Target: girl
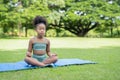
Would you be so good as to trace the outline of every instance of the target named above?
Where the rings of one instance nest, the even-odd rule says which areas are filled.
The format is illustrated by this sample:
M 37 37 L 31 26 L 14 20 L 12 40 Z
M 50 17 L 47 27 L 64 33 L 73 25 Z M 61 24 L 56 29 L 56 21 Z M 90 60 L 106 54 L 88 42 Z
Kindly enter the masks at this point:
M 26 54 L 25 61 L 30 64 L 33 65 L 39 66 L 42 67 L 48 65 L 46 64 L 50 64 L 56 62 L 58 58 L 56 54 L 52 54 L 50 51 L 50 41 L 46 38 L 44 37 L 45 35 L 47 23 L 47 21 L 45 20 L 46 19 L 40 16 L 36 16 L 34 19 L 33 23 L 35 27 L 35 30 L 37 34 L 37 36 L 30 39 L 29 41 L 28 50 Z M 48 59 L 46 56 L 47 53 Z M 33 56 L 32 54 L 33 51 Z

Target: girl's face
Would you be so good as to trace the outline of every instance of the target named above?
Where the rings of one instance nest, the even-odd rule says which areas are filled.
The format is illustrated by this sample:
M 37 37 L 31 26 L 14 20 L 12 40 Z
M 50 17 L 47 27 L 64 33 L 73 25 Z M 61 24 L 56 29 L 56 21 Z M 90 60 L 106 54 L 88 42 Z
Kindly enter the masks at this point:
M 41 23 L 36 26 L 36 31 L 38 35 L 39 36 L 43 37 L 44 36 L 46 31 L 46 27 L 45 24 Z

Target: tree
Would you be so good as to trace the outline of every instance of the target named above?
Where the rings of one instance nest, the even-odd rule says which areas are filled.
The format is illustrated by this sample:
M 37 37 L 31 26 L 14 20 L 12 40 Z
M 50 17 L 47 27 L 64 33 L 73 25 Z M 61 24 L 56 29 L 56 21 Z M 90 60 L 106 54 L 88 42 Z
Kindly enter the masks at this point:
M 19 34 L 21 33 L 21 29 L 24 27 L 26 32 L 25 36 L 27 36 L 27 30 L 31 28 L 33 28 L 32 21 L 33 18 L 37 15 L 41 15 L 47 18 L 49 25 L 49 29 L 53 28 L 57 30 L 56 31 L 58 34 L 61 30 L 61 28 L 65 28 L 64 29 L 69 31 L 78 36 L 84 36 L 91 30 L 96 29 L 96 31 L 101 32 L 109 31 L 113 36 L 113 29 L 120 25 L 120 11 L 119 4 L 120 6 L 119 0 L 113 0 L 115 1 L 109 0 L 1 0 L 0 3 L 1 3 L 0 8 L 0 24 L 2 29 L 3 27 L 4 32 L 8 32 L 11 30 L 14 34 L 14 30 L 17 29 Z M 119 35 L 119 30 L 117 30 L 117 31 Z
M 100 7 L 100 12 L 99 10 L 100 14 L 100 16 L 101 22 L 100 20 L 101 26 L 96 28 L 96 31 L 100 32 L 104 33 L 102 32 L 107 32 L 108 31 L 112 37 L 113 35 L 113 29 L 117 28 L 118 35 L 119 35 L 118 26 L 120 26 L 120 13 L 119 15 L 120 11 L 119 4 L 118 5 L 118 0 L 112 1 L 113 0 L 109 1 L 109 0 L 105 3 L 104 2 L 104 6 Z
M 114 17 L 119 16 L 120 10 L 119 11 L 119 7 L 116 3 L 115 1 L 113 4 L 111 4 L 105 1 L 91 0 L 67 0 L 65 1 L 66 3 L 66 7 L 63 9 L 67 12 L 65 12 L 65 16 L 64 16 L 61 18 L 63 23 L 64 23 L 64 28 L 77 35 L 78 36 L 84 36 L 91 30 L 95 28 L 100 27 L 103 23 L 105 26 L 106 21 L 105 19 L 101 19 L 101 17 L 99 16 L 103 15 L 107 17 L 108 15 L 111 18 L 116 18 Z M 108 26 L 107 24 L 105 27 Z M 112 24 L 109 22 L 108 22 L 108 23 Z
M 27 36 L 27 30 L 33 28 L 32 22 L 33 18 L 37 15 L 41 15 L 47 18 L 49 23 L 50 24 L 54 24 L 56 21 L 57 19 L 58 21 L 60 16 L 58 16 L 59 12 L 58 14 L 59 9 L 60 8 L 63 6 L 64 6 L 64 4 L 63 0 L 55 0 L 57 1 L 51 0 L 4 0 L 0 3 L 2 3 L 0 11 L 1 18 L 0 19 L 0 23 L 3 27 L 4 26 L 6 27 L 3 29 L 8 30 L 9 30 L 9 29 L 11 26 L 14 27 L 13 29 L 18 29 L 18 33 L 20 36 L 21 30 L 24 26 L 25 28 L 25 34 L 26 32 L 25 36 Z M 11 25 L 11 23 L 15 23 L 13 24 Z M 53 14 L 57 14 L 58 15 L 55 15 Z

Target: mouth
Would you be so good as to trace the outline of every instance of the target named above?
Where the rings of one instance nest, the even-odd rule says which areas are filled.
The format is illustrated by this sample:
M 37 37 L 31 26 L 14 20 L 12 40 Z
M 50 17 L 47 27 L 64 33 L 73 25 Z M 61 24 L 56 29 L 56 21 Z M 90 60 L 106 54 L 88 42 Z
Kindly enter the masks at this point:
M 43 35 L 45 33 L 39 33 Z

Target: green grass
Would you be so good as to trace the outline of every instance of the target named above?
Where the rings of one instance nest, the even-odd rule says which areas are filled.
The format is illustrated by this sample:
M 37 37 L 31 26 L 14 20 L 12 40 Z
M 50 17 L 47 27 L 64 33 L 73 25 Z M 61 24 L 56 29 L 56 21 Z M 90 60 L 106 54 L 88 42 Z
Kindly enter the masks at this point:
M 120 80 L 120 57 L 119 59 L 120 51 L 120 39 L 118 38 L 49 38 L 51 41 L 51 51 L 57 53 L 60 59 L 61 58 L 78 58 L 86 60 L 90 60 L 98 63 L 96 64 L 77 65 L 68 66 L 64 67 L 50 68 L 41 68 L 26 70 L 15 71 L 5 72 L 0 72 L 0 80 Z M 1 39 L 0 42 L 1 42 L 0 47 L 0 63 L 5 62 L 16 62 L 22 60 L 23 60 L 27 48 L 28 40 L 26 39 L 21 39 L 23 40 L 17 39 Z

